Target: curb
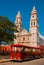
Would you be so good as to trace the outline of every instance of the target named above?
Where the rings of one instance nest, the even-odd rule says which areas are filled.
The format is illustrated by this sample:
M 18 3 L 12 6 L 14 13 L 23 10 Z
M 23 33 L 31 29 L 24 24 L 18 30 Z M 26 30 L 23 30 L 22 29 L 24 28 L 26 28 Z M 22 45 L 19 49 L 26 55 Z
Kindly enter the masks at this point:
M 0 60 L 0 63 L 7 62 L 11 61 L 11 59 L 2 59 L 4 60 Z

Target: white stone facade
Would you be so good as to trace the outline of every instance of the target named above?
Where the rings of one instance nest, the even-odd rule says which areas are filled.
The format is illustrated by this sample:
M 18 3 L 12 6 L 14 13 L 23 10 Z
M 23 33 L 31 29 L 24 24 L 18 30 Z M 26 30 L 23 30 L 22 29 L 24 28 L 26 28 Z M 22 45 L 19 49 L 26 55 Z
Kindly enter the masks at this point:
M 34 5 L 32 12 L 31 13 L 30 23 L 30 27 L 28 28 L 30 28 L 30 32 L 26 32 L 28 31 L 24 29 L 22 31 L 22 18 L 20 13 L 19 11 L 16 17 L 15 25 L 17 26 L 19 32 L 13 34 L 17 35 L 16 36 L 16 40 L 15 38 L 14 41 L 18 41 L 14 43 L 22 44 L 27 46 L 31 46 L 38 47 L 36 46 L 44 45 L 44 37 L 39 34 L 38 31 L 38 17 L 37 10 L 36 10 Z

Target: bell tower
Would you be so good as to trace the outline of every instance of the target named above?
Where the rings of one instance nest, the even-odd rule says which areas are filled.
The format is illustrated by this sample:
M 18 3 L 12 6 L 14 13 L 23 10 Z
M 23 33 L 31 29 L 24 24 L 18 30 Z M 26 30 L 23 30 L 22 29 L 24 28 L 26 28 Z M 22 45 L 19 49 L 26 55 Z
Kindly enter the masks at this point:
M 37 10 L 36 10 L 34 5 L 32 12 L 31 12 L 30 25 L 30 29 L 31 37 L 31 41 L 30 42 L 31 46 L 35 46 L 35 48 L 38 44 L 38 17 Z
M 18 13 L 16 17 L 15 25 L 16 25 L 19 32 L 22 30 L 22 18 L 19 10 Z

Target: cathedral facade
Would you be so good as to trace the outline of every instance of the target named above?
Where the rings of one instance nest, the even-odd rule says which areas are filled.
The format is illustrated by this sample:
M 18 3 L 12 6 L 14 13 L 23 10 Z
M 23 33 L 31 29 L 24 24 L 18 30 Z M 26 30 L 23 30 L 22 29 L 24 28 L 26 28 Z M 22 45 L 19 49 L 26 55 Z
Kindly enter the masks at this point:
M 31 13 L 30 21 L 30 25 L 29 29 L 30 27 L 30 31 L 29 33 L 26 29 L 22 29 L 22 18 L 19 10 L 18 13 L 16 17 L 15 25 L 16 25 L 19 32 L 14 33 L 15 36 L 16 34 L 16 39 L 14 39 L 14 43 L 18 44 L 22 44 L 28 46 L 32 46 L 36 47 L 41 45 L 42 47 L 44 44 L 44 37 L 39 33 L 38 28 L 38 14 L 36 9 L 35 6 L 34 6 Z

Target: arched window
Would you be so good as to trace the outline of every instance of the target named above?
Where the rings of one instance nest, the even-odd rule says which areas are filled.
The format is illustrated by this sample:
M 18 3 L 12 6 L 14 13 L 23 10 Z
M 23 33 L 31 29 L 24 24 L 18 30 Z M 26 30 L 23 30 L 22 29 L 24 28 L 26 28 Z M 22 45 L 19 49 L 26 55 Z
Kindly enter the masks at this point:
M 31 24 L 32 26 L 32 21 Z
M 35 21 L 34 24 L 35 26 Z
M 25 41 L 25 37 L 24 36 L 23 41 Z

